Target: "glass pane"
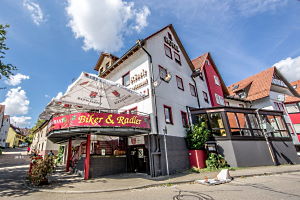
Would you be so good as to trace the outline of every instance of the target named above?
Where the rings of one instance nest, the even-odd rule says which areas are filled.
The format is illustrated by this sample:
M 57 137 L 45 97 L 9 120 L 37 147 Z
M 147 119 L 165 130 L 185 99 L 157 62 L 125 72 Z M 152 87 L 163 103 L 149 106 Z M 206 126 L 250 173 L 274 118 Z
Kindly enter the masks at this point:
M 236 113 L 240 127 L 241 128 L 249 128 L 246 118 L 244 113 Z
M 228 111 L 227 115 L 229 122 L 230 127 L 233 128 L 239 128 L 237 121 L 237 119 L 235 115 L 235 113 L 229 112 Z
M 275 118 L 279 127 L 280 130 L 286 130 L 286 127 L 284 122 L 282 118 L 282 116 L 275 116 Z
M 198 123 L 205 122 L 207 123 L 208 122 L 208 118 L 207 114 L 202 114 L 198 115 Z
M 289 135 L 287 131 L 281 131 L 282 138 L 283 137 L 289 137 Z
M 242 134 L 242 133 L 241 129 L 231 129 L 231 133 L 233 136 L 237 135 L 241 136 Z
M 253 130 L 254 137 L 255 136 L 262 137 L 263 135 L 262 131 L 260 130 Z
M 255 114 L 248 114 L 249 120 L 252 128 L 255 129 L 260 129 L 259 123 L 257 118 Z
M 165 108 L 165 120 L 167 123 L 171 123 L 170 113 L 170 109 L 169 108 Z
M 209 113 L 208 116 L 209 114 L 209 118 L 211 123 L 211 127 L 214 128 L 224 128 L 223 122 L 222 120 L 221 113 Z
M 226 132 L 225 129 L 212 129 L 212 134 L 215 136 L 226 136 Z

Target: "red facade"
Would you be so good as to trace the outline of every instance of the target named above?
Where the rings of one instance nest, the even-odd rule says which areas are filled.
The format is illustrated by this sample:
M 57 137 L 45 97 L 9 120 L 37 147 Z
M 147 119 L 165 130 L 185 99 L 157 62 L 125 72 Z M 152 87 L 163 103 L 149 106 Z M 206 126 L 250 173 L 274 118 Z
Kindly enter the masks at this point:
M 204 65 L 203 70 L 205 74 L 207 85 L 211 101 L 211 105 L 214 107 L 219 106 L 221 105 L 217 102 L 217 98 L 215 94 L 219 95 L 220 96 L 224 99 L 224 94 L 221 85 L 221 77 L 219 77 L 215 69 L 212 65 L 211 62 L 205 62 Z M 215 77 L 217 77 L 219 85 L 217 84 L 216 83 Z

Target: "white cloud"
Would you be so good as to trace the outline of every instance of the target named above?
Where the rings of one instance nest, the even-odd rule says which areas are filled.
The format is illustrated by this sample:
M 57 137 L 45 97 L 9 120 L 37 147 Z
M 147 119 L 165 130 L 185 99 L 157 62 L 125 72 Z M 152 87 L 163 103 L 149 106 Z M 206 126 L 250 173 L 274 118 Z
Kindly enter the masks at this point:
M 26 92 L 19 87 L 15 88 L 13 88 L 8 91 L 6 95 L 6 99 L 0 104 L 4 104 L 5 106 L 5 113 L 9 115 L 22 115 L 27 114 L 29 109 L 29 104 L 31 102 L 27 99 Z
M 45 94 L 44 96 L 45 98 L 49 98 L 51 97 L 47 94 Z
M 274 64 L 287 79 L 287 80 L 291 82 L 292 81 L 300 80 L 300 56 L 293 58 L 289 57 L 285 59 L 278 62 L 279 63 Z
M 60 99 L 63 95 L 63 93 L 61 92 L 59 92 L 54 99 Z
M 31 117 L 23 116 L 18 117 L 16 116 L 12 116 L 11 118 L 10 116 L 11 124 L 12 124 L 18 127 L 28 127 L 30 124 L 30 120 L 32 119 Z
M 39 4 L 36 3 L 30 0 L 25 0 L 23 1 L 23 5 L 31 14 L 31 16 L 33 21 L 36 25 L 40 25 L 43 21 L 45 21 L 43 12 L 40 7 Z
M 136 8 L 134 3 L 121 0 L 92 0 L 86 1 L 68 0 L 66 11 L 69 18 L 69 22 L 68 26 L 72 29 L 76 38 L 83 38 L 83 49 L 86 50 L 93 49 L 97 51 L 102 51 L 117 52 L 123 45 L 123 39 L 125 35 L 133 31 L 141 31 L 147 24 L 147 18 L 150 14 L 150 11 L 148 7 L 144 7 L 141 9 Z
M 30 78 L 29 76 L 18 73 L 16 75 L 10 76 L 10 78 L 4 81 L 7 85 L 15 86 L 20 84 L 22 81 L 23 80 L 29 79 Z

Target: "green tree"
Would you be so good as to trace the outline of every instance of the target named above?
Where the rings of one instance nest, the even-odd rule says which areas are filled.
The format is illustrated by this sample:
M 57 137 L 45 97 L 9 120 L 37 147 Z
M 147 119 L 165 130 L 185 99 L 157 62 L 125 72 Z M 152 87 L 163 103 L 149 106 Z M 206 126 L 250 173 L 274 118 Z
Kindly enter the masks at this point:
M 7 33 L 6 29 L 9 28 L 9 25 L 4 25 L 0 24 L 0 80 L 4 75 L 4 77 L 9 78 L 9 76 L 13 75 L 13 71 L 16 70 L 17 70 L 17 68 L 11 64 L 5 64 L 3 61 L 3 60 L 5 57 L 6 51 L 10 49 L 5 44 L 6 39 L 6 35 Z
M 39 119 L 38 120 L 35 124 L 30 130 L 30 134 L 26 136 L 26 137 L 25 139 L 28 144 L 31 144 L 34 136 L 34 134 L 33 134 L 35 130 L 39 128 L 45 121 L 46 120 Z

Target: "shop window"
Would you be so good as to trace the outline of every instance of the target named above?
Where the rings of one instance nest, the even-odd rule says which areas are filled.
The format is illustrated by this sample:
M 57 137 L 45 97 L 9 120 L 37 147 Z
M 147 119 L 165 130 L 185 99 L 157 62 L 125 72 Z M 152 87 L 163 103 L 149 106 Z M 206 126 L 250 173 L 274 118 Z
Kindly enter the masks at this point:
M 208 97 L 207 93 L 203 91 L 203 95 L 204 99 L 205 102 L 209 103 Z
M 192 96 L 196 97 L 196 89 L 194 85 L 190 84 L 189 83 L 190 87 L 190 91 Z
M 165 122 L 168 124 L 173 124 L 172 110 L 171 107 L 164 105 L 164 110 L 165 118 Z
M 246 115 L 243 113 L 238 113 L 228 112 L 227 115 L 232 135 L 245 136 L 251 136 L 251 132 L 249 127 L 247 121 Z
M 175 62 L 179 64 L 180 65 L 181 65 L 181 61 L 180 56 L 178 53 L 174 52 L 174 56 Z
M 130 72 L 128 72 L 122 76 L 122 85 L 127 86 L 131 85 L 130 84 Z
M 184 90 L 183 82 L 182 78 L 181 78 L 178 76 L 176 76 L 177 86 L 179 89 Z
M 214 75 L 215 84 L 219 86 L 220 86 L 220 81 L 218 77 Z
M 248 114 L 248 116 L 250 123 L 253 133 L 253 135 L 257 137 L 261 137 L 264 136 L 260 126 L 258 118 L 257 118 L 256 114 Z
M 188 127 L 188 117 L 186 112 L 181 111 L 181 115 L 183 127 Z
M 216 136 L 226 136 L 226 132 L 224 126 L 222 118 L 221 113 L 209 113 L 208 115 L 210 126 L 211 126 L 212 134 Z
M 167 70 L 163 67 L 159 65 L 159 73 L 160 79 L 164 80 L 167 74 Z
M 172 53 L 171 48 L 166 45 L 164 45 L 165 53 L 165 55 L 171 59 L 172 59 Z

